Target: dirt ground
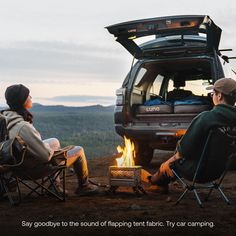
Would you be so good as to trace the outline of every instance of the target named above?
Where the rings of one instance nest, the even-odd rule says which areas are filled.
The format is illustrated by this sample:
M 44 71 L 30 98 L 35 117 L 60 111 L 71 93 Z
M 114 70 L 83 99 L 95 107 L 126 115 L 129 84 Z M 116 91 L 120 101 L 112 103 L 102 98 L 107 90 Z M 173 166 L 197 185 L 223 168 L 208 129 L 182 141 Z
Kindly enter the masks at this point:
M 163 195 L 149 191 L 147 186 L 143 185 L 147 192 L 147 195 L 136 196 L 133 192 L 132 188 L 120 188 L 115 195 L 106 193 L 105 188 L 99 195 L 87 197 L 78 197 L 73 192 L 76 186 L 76 176 L 68 177 L 66 187 L 69 191 L 69 196 L 65 202 L 60 202 L 51 197 L 34 197 L 27 199 L 18 207 L 11 207 L 6 200 L 0 201 L 0 235 L 64 235 L 162 235 L 235 235 L 236 231 L 236 186 L 235 182 L 236 176 L 236 171 L 229 171 L 225 179 L 223 186 L 226 194 L 229 196 L 232 204 L 228 206 L 221 200 L 219 195 L 213 192 L 212 197 L 209 201 L 204 204 L 204 208 L 200 208 L 190 193 L 179 205 L 175 206 L 174 203 L 180 194 L 182 189 L 176 184 L 171 184 L 169 195 Z M 114 158 L 108 157 L 104 157 L 89 161 L 90 176 L 92 180 L 104 184 L 108 184 L 107 171 L 108 173 L 108 166 L 114 164 Z M 157 169 L 161 162 L 171 155 L 167 152 L 157 152 L 155 157 L 148 169 L 153 172 Z

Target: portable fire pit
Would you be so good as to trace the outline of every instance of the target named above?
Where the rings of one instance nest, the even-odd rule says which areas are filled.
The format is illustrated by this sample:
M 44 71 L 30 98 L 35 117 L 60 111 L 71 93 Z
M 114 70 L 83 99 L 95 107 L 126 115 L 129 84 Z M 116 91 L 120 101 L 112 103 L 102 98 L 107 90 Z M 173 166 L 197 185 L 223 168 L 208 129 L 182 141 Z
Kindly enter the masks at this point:
M 144 190 L 141 185 L 141 175 L 142 167 L 140 166 L 136 166 L 134 160 L 135 156 L 135 147 L 133 141 L 132 143 L 130 139 L 127 139 L 124 135 L 124 147 L 118 146 L 117 149 L 119 157 L 117 158 L 116 159 L 117 165 L 115 166 L 110 166 L 109 169 L 109 185 L 110 187 L 109 192 L 115 193 L 118 188 L 121 187 L 132 187 L 134 192 L 135 192 L 138 196 L 140 192 L 144 194 L 147 194 Z
M 123 165 L 122 167 L 116 166 L 110 166 L 109 169 L 109 183 L 110 187 L 109 191 L 113 193 L 115 193 L 118 188 L 121 187 L 132 187 L 134 192 L 138 195 L 140 193 L 147 194 L 141 185 L 141 173 L 142 167 L 140 166 L 124 167 Z

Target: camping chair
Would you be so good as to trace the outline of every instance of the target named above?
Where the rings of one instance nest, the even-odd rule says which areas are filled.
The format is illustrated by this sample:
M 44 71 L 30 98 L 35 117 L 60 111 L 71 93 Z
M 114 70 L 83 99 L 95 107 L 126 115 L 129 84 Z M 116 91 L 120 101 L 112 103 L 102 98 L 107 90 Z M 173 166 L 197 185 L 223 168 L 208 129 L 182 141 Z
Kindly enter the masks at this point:
M 10 204 L 15 206 L 21 204 L 22 200 L 30 196 L 34 193 L 39 196 L 42 196 L 46 194 L 53 196 L 59 200 L 65 201 L 65 178 L 66 158 L 58 152 L 57 155 L 57 162 L 53 161 L 49 161 L 48 163 L 40 165 L 33 169 L 27 168 L 27 156 L 22 165 L 18 166 L 9 166 L 6 168 L 0 168 L 0 183 L 3 189 L 9 200 Z M 55 180 L 60 177 L 61 174 L 63 191 L 62 193 L 58 192 L 57 188 L 55 185 Z M 21 185 L 25 186 L 28 192 L 23 199 L 22 194 Z M 13 193 L 10 184 L 10 182 L 14 182 L 15 187 Z
M 186 177 L 181 171 L 181 167 L 175 164 L 172 166 L 172 170 L 177 179 L 183 185 L 184 191 L 180 196 L 176 202 L 177 205 L 184 197 L 188 192 L 193 192 L 199 206 L 202 207 L 202 202 L 197 191 L 199 189 L 208 189 L 209 191 L 205 199 L 206 202 L 209 198 L 213 190 L 218 190 L 224 201 L 228 204 L 230 204 L 229 200 L 224 193 L 221 187 L 222 182 L 230 166 L 231 161 L 236 155 L 236 127 L 219 127 L 210 130 L 204 147 L 196 168 L 193 172 L 192 176 Z

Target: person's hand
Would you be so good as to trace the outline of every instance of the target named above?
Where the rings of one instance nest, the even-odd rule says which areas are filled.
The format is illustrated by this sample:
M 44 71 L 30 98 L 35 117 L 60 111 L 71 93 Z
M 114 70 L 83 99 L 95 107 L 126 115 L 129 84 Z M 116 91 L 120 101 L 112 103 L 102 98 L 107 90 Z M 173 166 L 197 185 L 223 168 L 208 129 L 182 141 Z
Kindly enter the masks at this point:
M 143 169 L 141 171 L 141 180 L 146 183 L 150 183 L 150 178 L 149 180 L 150 176 L 152 176 L 151 173 L 150 173 L 147 171 Z
M 174 177 L 173 171 L 171 170 L 169 164 L 170 166 L 170 162 L 167 161 L 165 162 L 160 166 L 160 171 L 159 169 L 160 172 L 165 174 L 169 177 Z

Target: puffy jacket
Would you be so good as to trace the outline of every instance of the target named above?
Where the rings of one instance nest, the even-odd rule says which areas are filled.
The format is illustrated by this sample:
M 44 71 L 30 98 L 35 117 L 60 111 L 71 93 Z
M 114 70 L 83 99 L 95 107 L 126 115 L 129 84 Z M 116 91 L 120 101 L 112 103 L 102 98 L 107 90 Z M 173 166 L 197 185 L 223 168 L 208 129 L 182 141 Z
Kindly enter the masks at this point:
M 6 118 L 7 128 L 9 132 L 9 138 L 13 138 L 17 136 L 17 135 L 21 137 L 23 139 L 27 146 L 27 156 L 29 160 L 30 164 L 30 167 L 33 167 L 41 163 L 45 163 L 49 161 L 53 155 L 54 151 L 46 144 L 42 141 L 40 133 L 35 129 L 33 125 L 28 122 L 24 121 L 23 117 L 16 112 L 12 111 L 4 111 L 3 114 Z

